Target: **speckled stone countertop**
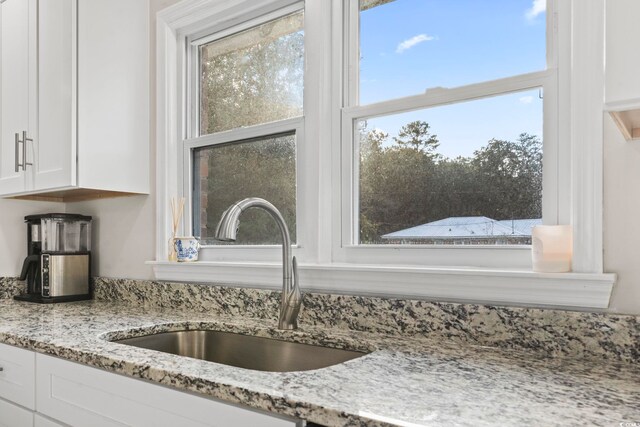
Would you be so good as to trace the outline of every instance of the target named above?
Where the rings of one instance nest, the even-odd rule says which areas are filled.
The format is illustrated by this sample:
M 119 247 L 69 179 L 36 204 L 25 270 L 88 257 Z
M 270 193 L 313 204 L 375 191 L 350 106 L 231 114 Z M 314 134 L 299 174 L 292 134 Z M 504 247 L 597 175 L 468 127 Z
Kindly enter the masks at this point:
M 587 425 L 616 426 L 624 422 L 640 422 L 640 368 L 637 363 L 604 356 L 588 358 L 550 357 L 522 348 L 491 347 L 446 338 L 439 334 L 396 334 L 336 327 L 327 327 L 305 320 L 298 331 L 277 331 L 275 318 L 234 314 L 228 310 L 214 310 L 210 313 L 182 307 L 164 307 L 160 304 L 136 304 L 110 301 L 98 290 L 99 301 L 82 302 L 43 306 L 5 299 L 0 301 L 0 342 L 29 349 L 131 376 L 253 407 L 304 419 L 328 426 L 415 426 L 508 426 L 535 425 L 554 426 Z M 187 328 L 221 330 L 372 352 L 368 355 L 339 365 L 313 371 L 281 373 L 258 372 L 116 344 L 107 340 Z M 265 313 L 272 312 L 271 303 L 267 301 Z

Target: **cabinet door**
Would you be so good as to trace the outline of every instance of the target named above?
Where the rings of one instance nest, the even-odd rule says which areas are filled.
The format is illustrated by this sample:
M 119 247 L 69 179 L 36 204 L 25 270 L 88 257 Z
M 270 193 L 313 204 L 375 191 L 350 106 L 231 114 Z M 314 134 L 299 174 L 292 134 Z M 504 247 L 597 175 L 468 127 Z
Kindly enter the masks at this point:
M 5 399 L 29 409 L 35 409 L 35 353 L 27 350 L 3 344 L 0 344 L 0 399 Z
M 35 77 L 36 73 L 35 64 L 37 52 L 36 27 L 37 5 L 36 0 L 6 0 L 0 4 L 0 99 L 0 194 L 9 194 L 25 191 L 28 185 L 23 168 L 17 165 L 24 165 L 26 156 L 32 160 L 33 148 L 29 143 L 23 151 L 23 146 L 16 143 L 16 133 L 21 140 L 23 132 L 32 135 L 36 123 L 35 104 L 36 90 Z
M 58 0 L 54 1 L 40 0 L 38 7 L 38 80 L 39 84 L 38 103 L 38 133 L 34 137 L 35 158 L 32 170 L 35 191 L 76 185 L 76 87 L 76 24 L 77 0 Z
M 141 0 L 78 0 L 78 170 L 78 183 L 79 187 L 136 193 L 149 193 L 149 2 Z

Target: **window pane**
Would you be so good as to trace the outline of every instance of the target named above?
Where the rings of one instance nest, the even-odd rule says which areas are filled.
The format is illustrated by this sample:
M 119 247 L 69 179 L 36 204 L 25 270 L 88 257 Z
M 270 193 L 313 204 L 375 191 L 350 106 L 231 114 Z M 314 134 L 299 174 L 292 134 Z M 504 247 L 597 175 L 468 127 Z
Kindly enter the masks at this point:
M 303 108 L 303 11 L 268 22 L 242 32 L 200 46 L 200 134 L 203 135 L 226 130 L 300 116 Z
M 296 147 L 294 134 L 288 134 L 268 137 L 237 143 L 205 147 L 194 150 L 194 202 L 194 234 L 201 236 L 203 244 L 223 244 L 213 239 L 216 227 L 224 211 L 232 204 L 247 197 L 259 197 L 268 200 L 282 213 L 291 234 L 292 242 L 296 242 Z M 274 244 L 281 244 L 281 235 L 277 225 L 267 212 L 256 209 L 250 209 L 241 216 L 239 230 L 235 244 L 255 245 Z
M 545 0 L 360 0 L 360 105 L 405 96 L 419 94 L 432 87 L 453 87 L 546 69 L 546 41 Z
M 474 101 L 361 121 L 357 123 L 359 138 L 359 235 L 361 244 L 529 244 L 531 226 L 541 223 L 542 182 L 542 103 L 538 91 L 534 90 Z

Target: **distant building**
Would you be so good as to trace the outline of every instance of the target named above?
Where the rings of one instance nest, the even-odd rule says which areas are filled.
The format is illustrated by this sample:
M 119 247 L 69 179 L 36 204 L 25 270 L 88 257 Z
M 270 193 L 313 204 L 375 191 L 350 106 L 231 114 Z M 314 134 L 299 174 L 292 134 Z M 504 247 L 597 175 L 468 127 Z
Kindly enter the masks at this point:
M 496 220 L 482 216 L 473 217 L 450 217 L 394 232 L 381 236 L 385 243 L 442 244 L 489 244 L 493 245 L 510 244 L 531 244 L 531 230 L 533 226 L 542 224 L 542 219 L 536 219 Z

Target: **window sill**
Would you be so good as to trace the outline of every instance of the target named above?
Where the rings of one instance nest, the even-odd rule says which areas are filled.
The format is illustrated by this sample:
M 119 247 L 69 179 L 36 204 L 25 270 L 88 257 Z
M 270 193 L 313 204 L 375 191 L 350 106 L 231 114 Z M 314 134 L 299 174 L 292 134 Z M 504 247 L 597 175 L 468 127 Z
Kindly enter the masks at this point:
M 388 297 L 404 297 L 448 301 L 571 308 L 603 309 L 608 307 L 610 297 L 616 278 L 615 274 L 569 273 L 540 273 L 524 270 L 509 270 L 469 268 L 389 266 L 340 264 L 299 264 L 299 273 L 302 290 Z M 230 283 L 248 287 L 279 289 L 282 282 L 282 263 L 214 262 L 184 263 L 149 261 L 157 280 L 209 283 Z

